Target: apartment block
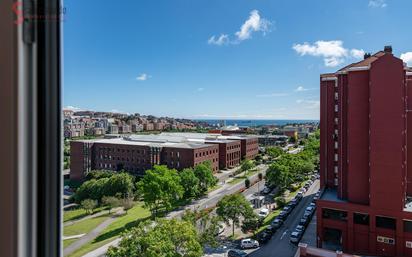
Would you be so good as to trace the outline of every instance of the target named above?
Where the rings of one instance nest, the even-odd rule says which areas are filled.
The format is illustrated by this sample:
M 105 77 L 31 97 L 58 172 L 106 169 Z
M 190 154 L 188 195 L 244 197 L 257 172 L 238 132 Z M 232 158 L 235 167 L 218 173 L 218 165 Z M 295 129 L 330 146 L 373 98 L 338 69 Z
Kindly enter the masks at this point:
M 357 254 L 377 256 L 412 256 L 412 151 L 408 151 L 412 146 L 412 72 L 402 60 L 393 55 L 392 48 L 388 46 L 385 50 L 372 55 L 365 55 L 364 60 L 349 65 L 334 73 L 321 75 L 320 80 L 321 93 L 320 120 L 321 137 L 320 158 L 320 177 L 323 194 L 317 202 L 317 246 Z

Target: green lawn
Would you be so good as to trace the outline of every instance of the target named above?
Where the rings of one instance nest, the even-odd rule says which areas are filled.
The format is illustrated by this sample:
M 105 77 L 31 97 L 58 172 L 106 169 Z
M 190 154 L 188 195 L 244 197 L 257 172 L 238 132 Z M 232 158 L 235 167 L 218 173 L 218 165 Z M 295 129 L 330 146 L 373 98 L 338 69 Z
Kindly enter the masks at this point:
M 84 217 L 88 215 L 84 209 L 80 208 L 77 209 L 76 209 L 65 211 L 63 213 L 63 222 L 71 221 L 72 220 L 76 220 Z M 96 213 L 101 211 L 105 209 L 105 207 L 98 207 L 100 208 L 96 208 L 93 213 Z
M 79 239 L 66 239 L 68 240 L 63 240 L 63 248 L 65 248 L 77 240 Z
M 63 228 L 65 236 L 69 236 L 82 234 L 86 234 L 93 230 L 96 227 L 108 218 L 110 216 L 107 214 L 101 216 L 80 221 L 72 225 L 66 226 Z
M 244 172 L 243 172 L 240 174 L 236 176 L 229 182 L 227 182 L 231 185 L 233 185 L 245 180 L 246 178 L 250 177 L 258 172 L 258 170 L 257 169 L 253 169 L 249 171 L 246 173 L 246 177 L 244 174 Z
M 79 257 L 108 243 L 112 241 L 121 235 L 126 230 L 131 228 L 137 224 L 141 221 L 150 217 L 150 211 L 144 208 L 142 203 L 140 203 L 134 207 L 126 214 L 118 218 L 112 223 L 104 230 L 100 234 L 96 239 L 86 244 L 82 247 L 69 256 L 72 257 Z

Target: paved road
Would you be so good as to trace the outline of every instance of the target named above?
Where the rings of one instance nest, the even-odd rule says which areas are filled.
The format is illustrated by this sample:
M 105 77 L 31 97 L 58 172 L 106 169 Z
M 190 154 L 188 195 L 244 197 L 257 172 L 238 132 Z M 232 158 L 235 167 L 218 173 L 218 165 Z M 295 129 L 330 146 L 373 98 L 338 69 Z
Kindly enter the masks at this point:
M 306 206 L 311 202 L 314 195 L 319 189 L 319 182 L 320 181 L 316 180 L 305 195 L 304 197 L 288 217 L 284 224 L 282 226 L 273 236 L 270 241 L 252 253 L 251 252 L 250 257 L 269 257 L 273 256 L 286 257 L 294 257 L 297 250 L 297 246 L 289 241 L 290 237 L 290 233 L 294 231 L 300 220 L 304 213 Z

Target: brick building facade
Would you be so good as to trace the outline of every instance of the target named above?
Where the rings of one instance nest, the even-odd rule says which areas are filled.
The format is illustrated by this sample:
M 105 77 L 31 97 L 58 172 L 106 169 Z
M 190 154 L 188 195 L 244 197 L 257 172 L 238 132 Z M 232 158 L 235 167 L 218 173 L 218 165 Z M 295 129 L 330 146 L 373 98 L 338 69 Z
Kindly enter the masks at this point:
M 319 247 L 334 247 L 350 253 L 378 256 L 412 256 L 412 151 L 407 151 L 412 145 L 412 119 L 410 110 L 412 109 L 412 73 L 401 60 L 393 56 L 391 47 L 386 47 L 384 51 L 366 57 L 363 61 L 349 65 L 335 73 L 321 75 L 321 130 L 320 165 L 321 185 L 323 192 L 321 199 L 317 201 L 317 243 Z
M 82 180 L 89 171 L 101 169 L 119 171 L 123 169 L 135 175 L 144 175 L 144 171 L 151 168 L 155 165 L 166 165 L 170 168 L 174 168 L 180 170 L 186 168 L 193 167 L 205 161 L 210 161 L 214 172 L 218 171 L 219 165 L 219 149 L 218 145 L 210 144 L 201 144 L 188 142 L 180 143 L 175 143 L 156 141 L 140 141 L 124 138 L 114 138 L 110 139 L 71 141 L 71 167 L 70 178 L 74 180 Z

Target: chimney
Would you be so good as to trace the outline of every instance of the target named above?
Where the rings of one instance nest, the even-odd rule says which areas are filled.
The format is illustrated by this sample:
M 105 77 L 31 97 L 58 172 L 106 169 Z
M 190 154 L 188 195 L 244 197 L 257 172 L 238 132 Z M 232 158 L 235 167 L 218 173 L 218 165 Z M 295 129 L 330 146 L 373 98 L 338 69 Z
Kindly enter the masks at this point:
M 384 47 L 384 52 L 387 53 L 392 54 L 392 46 L 389 45 Z
M 364 55 L 364 59 L 370 58 L 371 57 L 371 53 L 365 53 Z

